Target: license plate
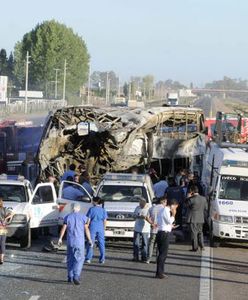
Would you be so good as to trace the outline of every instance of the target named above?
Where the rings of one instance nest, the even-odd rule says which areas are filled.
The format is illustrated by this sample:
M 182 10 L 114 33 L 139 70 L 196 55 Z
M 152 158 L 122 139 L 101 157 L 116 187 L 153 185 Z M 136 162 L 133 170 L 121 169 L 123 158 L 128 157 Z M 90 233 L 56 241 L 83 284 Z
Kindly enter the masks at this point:
M 117 229 L 113 231 L 113 235 L 125 235 L 125 230 L 121 229 Z

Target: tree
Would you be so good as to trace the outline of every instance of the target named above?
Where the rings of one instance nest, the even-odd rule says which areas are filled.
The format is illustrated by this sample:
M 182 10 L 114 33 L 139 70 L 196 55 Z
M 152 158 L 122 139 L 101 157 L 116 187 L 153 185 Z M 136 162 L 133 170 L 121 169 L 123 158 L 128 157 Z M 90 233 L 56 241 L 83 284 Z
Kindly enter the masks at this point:
M 89 56 L 86 45 L 82 38 L 73 32 L 73 30 L 58 22 L 51 20 L 38 25 L 31 31 L 25 34 L 21 42 L 18 42 L 15 47 L 14 53 L 15 69 L 15 75 L 20 85 L 24 88 L 24 82 L 25 74 L 24 69 L 27 50 L 30 56 L 29 75 L 29 84 L 30 88 L 46 91 L 49 94 L 53 96 L 55 75 L 55 69 L 59 69 L 58 76 L 59 85 L 58 86 L 58 91 L 62 92 L 63 73 L 65 58 L 67 62 L 66 91 L 75 94 L 79 91 L 80 86 L 84 84 L 87 80 L 87 76 L 89 69 Z
M 7 63 L 7 75 L 9 78 L 9 80 L 13 81 L 14 79 L 14 60 L 13 53 L 11 52 L 8 58 Z
M 129 91 L 129 87 L 128 83 L 125 82 L 123 88 L 123 93 L 125 97 L 128 97 Z
M 0 52 L 0 75 L 5 76 L 7 76 L 7 54 L 5 49 L 1 49 Z
M 145 97 L 149 99 L 151 98 L 151 94 L 153 90 L 154 84 L 154 79 L 153 75 L 145 75 L 147 76 L 143 77 L 143 89 L 144 95 L 147 96 Z
M 94 71 L 91 76 L 91 83 L 93 88 L 95 92 L 98 96 L 105 96 L 106 92 L 106 88 L 107 78 L 108 77 L 109 91 L 111 95 L 112 96 L 116 95 L 118 90 L 118 83 L 119 85 L 118 78 L 114 71 L 105 72 L 95 71 Z M 108 76 L 107 75 L 108 72 Z

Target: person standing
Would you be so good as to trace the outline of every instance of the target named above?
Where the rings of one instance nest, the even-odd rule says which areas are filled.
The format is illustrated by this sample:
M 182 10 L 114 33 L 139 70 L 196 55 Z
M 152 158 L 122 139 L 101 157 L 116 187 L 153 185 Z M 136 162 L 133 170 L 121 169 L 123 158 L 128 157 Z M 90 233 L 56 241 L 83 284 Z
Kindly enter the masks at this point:
M 192 246 L 191 252 L 192 251 L 197 251 L 199 246 L 202 250 L 204 250 L 204 247 L 203 228 L 205 211 L 207 210 L 207 201 L 205 197 L 199 195 L 199 191 L 197 186 L 193 184 L 190 188 L 187 201 L 188 211 L 187 223 L 189 223 L 190 227 Z
M 175 219 L 176 212 L 178 205 L 177 201 L 174 199 L 172 200 L 171 201 L 170 206 L 166 206 L 166 200 L 163 204 L 163 209 L 160 210 L 158 216 L 157 225 L 158 223 L 157 244 L 158 249 L 157 264 L 157 268 L 155 278 L 163 279 L 167 277 L 164 273 L 164 267 L 165 261 L 167 257 L 169 245 L 169 235 L 171 231 L 173 228 L 173 223 Z
M 67 263 L 68 279 L 68 283 L 74 282 L 75 286 L 80 284 L 80 277 L 82 269 L 84 262 L 84 257 L 85 233 L 89 243 L 92 245 L 89 229 L 87 223 L 87 218 L 85 214 L 80 213 L 80 204 L 75 203 L 73 207 L 73 212 L 66 216 L 64 220 L 64 224 L 61 230 L 58 245 L 62 245 L 62 240 L 66 230 L 67 230 Z
M 160 178 L 158 182 L 153 185 L 154 189 L 154 191 L 156 198 L 160 198 L 164 196 L 168 187 L 168 183 L 167 182 L 163 176 L 160 176 Z
M 7 232 L 6 224 L 11 221 L 12 218 L 14 214 L 13 212 L 5 207 L 4 206 L 3 199 L 4 198 L 0 197 L 0 264 L 3 264 L 4 260 L 5 250 L 6 247 L 5 247 Z
M 81 173 L 79 180 L 79 183 L 87 190 L 90 195 L 93 195 L 94 191 L 91 186 L 90 181 L 90 177 L 87 171 L 83 171 L 85 172 Z
M 73 178 L 76 173 L 75 171 L 76 167 L 75 164 L 72 163 L 71 165 L 70 163 L 69 170 L 65 171 L 63 175 L 61 177 L 61 181 L 66 180 L 67 180 L 67 179 L 69 176 Z
M 73 201 L 81 200 L 79 199 L 86 195 L 85 191 L 78 189 L 78 188 L 74 183 L 73 185 L 74 180 L 73 182 L 73 177 L 69 176 L 68 176 L 66 180 L 70 182 L 72 182 L 70 185 L 70 183 L 66 183 L 64 186 L 62 193 L 62 198 L 70 200 L 75 200 Z
M 140 239 L 142 241 L 141 250 L 141 258 L 143 262 L 147 262 L 148 254 L 148 243 L 150 232 L 150 224 L 148 221 L 148 214 L 149 206 L 146 201 L 143 197 L 139 197 L 139 206 L 137 206 L 134 212 L 135 222 L 134 232 L 133 245 L 133 261 L 137 262 L 138 261 L 139 261 Z
M 151 207 L 148 212 L 148 220 L 150 221 L 151 225 L 151 230 L 149 242 L 148 251 L 148 258 L 147 263 L 150 263 L 151 258 L 152 259 L 154 247 L 155 246 L 158 229 L 157 224 L 157 219 L 159 211 L 164 208 L 164 205 L 167 201 L 165 196 L 160 198 L 159 198 L 156 203 L 156 204 Z
M 94 206 L 90 208 L 87 214 L 88 219 L 88 223 L 91 237 L 92 245 L 87 245 L 87 249 L 86 260 L 87 263 L 91 263 L 91 262 L 93 255 L 93 246 L 95 242 L 95 239 L 97 239 L 99 247 L 100 252 L 99 263 L 103 264 L 105 261 L 105 231 L 107 220 L 107 214 L 106 210 L 102 207 L 102 200 L 98 197 L 94 197 L 93 200 L 93 204 Z
M 173 178 L 171 178 L 169 182 L 169 186 L 166 192 L 168 204 L 170 204 L 173 199 L 177 200 L 177 201 L 179 205 L 177 210 L 177 214 L 175 218 L 176 220 L 177 225 L 180 225 L 178 229 L 182 229 L 182 211 L 183 205 L 185 201 L 185 193 L 182 187 L 177 185 L 175 179 Z

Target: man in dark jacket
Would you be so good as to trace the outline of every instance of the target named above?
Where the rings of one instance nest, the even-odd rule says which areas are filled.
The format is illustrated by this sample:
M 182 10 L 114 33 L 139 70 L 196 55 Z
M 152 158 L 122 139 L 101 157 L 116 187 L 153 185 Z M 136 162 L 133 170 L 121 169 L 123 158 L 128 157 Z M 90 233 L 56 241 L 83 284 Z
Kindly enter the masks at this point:
M 203 233 L 204 213 L 206 209 L 207 211 L 207 201 L 205 197 L 199 195 L 198 187 L 194 185 L 193 184 L 190 188 L 187 201 L 188 211 L 187 223 L 191 224 L 190 225 L 191 236 L 192 244 L 192 251 L 197 251 L 198 249 L 198 245 L 200 246 L 201 250 L 204 250 L 204 244 Z

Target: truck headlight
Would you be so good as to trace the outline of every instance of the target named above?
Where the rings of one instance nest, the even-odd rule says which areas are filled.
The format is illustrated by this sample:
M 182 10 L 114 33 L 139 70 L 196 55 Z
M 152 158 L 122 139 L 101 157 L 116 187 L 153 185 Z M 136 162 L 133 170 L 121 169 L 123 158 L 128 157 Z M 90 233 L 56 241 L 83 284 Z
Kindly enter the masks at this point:
M 219 220 L 220 222 L 233 223 L 233 217 L 232 216 L 220 215 L 219 216 Z
M 15 214 L 12 219 L 12 222 L 10 223 L 26 223 L 27 221 L 27 216 L 23 214 Z

